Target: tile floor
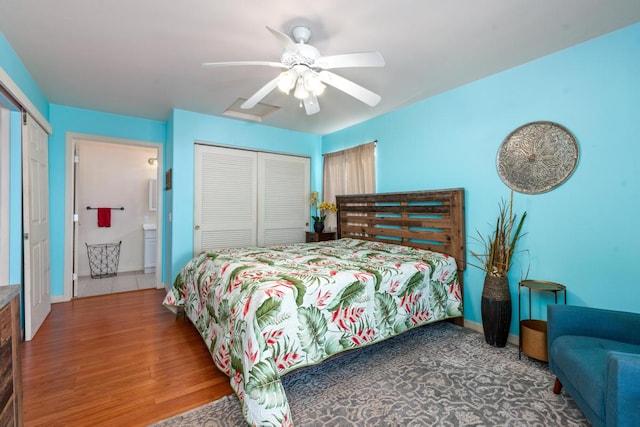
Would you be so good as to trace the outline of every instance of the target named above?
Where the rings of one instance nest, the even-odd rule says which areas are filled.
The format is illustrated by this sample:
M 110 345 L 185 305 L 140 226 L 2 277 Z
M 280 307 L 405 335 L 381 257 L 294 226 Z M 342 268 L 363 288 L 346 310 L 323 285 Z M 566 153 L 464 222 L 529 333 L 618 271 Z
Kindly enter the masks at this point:
M 114 277 L 97 279 L 93 279 L 89 276 L 83 276 L 79 277 L 77 282 L 78 290 L 77 297 L 84 297 L 146 289 L 155 288 L 155 273 L 145 274 L 142 270 L 135 272 L 129 272 L 119 273 Z

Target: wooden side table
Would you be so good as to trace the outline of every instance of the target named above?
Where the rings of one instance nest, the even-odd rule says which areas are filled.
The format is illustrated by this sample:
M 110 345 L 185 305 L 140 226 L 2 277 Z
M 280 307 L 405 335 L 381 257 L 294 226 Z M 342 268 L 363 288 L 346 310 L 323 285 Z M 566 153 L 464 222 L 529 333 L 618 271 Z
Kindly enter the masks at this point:
M 524 280 L 519 283 L 518 293 L 519 313 L 519 360 L 522 353 L 541 361 L 548 362 L 547 343 L 547 322 L 543 320 L 532 319 L 531 302 L 532 290 L 540 292 L 550 292 L 554 294 L 554 298 L 556 305 L 558 302 L 558 292 L 564 292 L 564 303 L 566 306 L 566 286 L 553 282 L 537 280 Z M 521 319 L 521 289 L 524 287 L 528 289 L 529 304 L 529 319 Z
M 320 233 L 312 232 L 306 232 L 306 241 L 307 243 L 314 242 L 319 242 L 323 241 L 336 240 L 336 232 L 324 232 Z

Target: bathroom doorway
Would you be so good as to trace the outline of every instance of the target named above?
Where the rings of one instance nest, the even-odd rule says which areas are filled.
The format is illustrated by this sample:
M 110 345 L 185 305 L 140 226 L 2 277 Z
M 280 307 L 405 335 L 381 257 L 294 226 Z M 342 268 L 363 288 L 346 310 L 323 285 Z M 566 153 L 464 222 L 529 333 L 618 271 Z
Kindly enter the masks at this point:
M 70 191 L 73 223 L 67 228 L 72 251 L 70 265 L 71 279 L 69 289 L 65 280 L 65 295 L 74 298 L 162 287 L 160 256 L 161 217 L 162 213 L 161 193 L 157 184 L 162 170 L 162 146 L 157 144 L 84 135 L 71 135 L 67 140 L 67 150 L 71 152 Z

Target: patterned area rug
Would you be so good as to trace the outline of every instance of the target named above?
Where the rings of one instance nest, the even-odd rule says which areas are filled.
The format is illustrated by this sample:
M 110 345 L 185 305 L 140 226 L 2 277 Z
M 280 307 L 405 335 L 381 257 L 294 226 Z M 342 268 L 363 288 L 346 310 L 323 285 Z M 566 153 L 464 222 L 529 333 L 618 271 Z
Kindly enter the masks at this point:
M 524 356 L 518 361 L 518 347 L 495 348 L 486 344 L 482 335 L 446 322 L 441 322 L 413 330 L 378 344 L 337 356 L 322 364 L 293 372 L 282 379 L 291 408 L 294 424 L 300 426 L 588 426 L 586 419 L 567 394 L 553 395 L 552 388 L 554 379 L 546 364 Z M 245 424 L 237 398 L 232 395 L 158 423 L 154 427 L 194 426 L 211 427 L 241 426 Z

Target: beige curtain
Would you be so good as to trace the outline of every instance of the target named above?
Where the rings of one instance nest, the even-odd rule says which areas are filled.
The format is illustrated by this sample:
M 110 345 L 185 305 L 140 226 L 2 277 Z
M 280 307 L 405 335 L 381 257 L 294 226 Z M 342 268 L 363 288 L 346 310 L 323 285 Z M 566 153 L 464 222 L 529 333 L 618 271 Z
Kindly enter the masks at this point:
M 324 155 L 323 176 L 323 196 L 321 200 L 335 202 L 335 195 L 352 194 L 362 194 L 375 193 L 375 141 L 348 149 Z M 335 230 L 337 225 L 336 215 L 329 214 L 325 222 L 325 230 Z

